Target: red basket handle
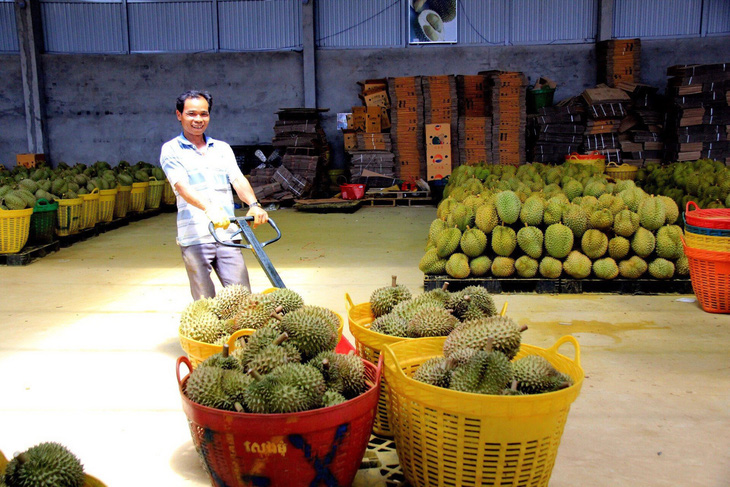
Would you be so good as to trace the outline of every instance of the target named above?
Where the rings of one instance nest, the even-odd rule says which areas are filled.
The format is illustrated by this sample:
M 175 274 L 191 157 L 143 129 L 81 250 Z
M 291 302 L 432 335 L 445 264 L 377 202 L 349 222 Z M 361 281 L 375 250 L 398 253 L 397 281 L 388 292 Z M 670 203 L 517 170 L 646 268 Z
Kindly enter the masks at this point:
M 693 201 L 688 201 L 686 205 L 686 212 L 689 212 L 690 210 L 690 205 L 693 205 L 695 209 L 700 209 L 697 204 Z
M 191 363 L 187 356 L 181 356 L 177 359 L 176 366 L 176 372 L 178 384 L 181 391 L 182 391 L 182 381 L 185 377 L 181 378 L 180 370 L 180 366 L 183 362 L 187 366 L 188 370 L 188 376 L 192 372 L 193 368 Z
M 565 335 L 557 340 L 554 345 L 549 348 L 548 350 L 556 354 L 560 346 L 569 341 L 573 346 L 575 351 L 575 356 L 574 361 L 579 368 L 581 366 L 580 361 L 580 348 L 579 344 L 577 340 L 574 336 L 570 335 Z

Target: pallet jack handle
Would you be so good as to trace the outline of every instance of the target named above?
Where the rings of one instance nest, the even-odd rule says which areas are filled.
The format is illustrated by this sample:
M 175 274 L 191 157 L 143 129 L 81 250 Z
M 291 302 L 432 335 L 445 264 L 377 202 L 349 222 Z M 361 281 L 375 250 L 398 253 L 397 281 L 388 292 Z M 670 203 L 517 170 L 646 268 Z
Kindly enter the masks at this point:
M 216 241 L 225 246 L 251 249 L 270 281 L 277 288 L 284 288 L 286 287 L 278 273 L 271 262 L 263 247 L 279 240 L 282 236 L 281 232 L 275 223 L 273 219 L 269 218 L 268 222 L 276 232 L 277 236 L 271 240 L 261 243 L 256 237 L 248 222 L 253 221 L 253 217 L 249 216 L 237 217 L 239 218 L 231 217 L 230 222 L 238 225 L 240 229 L 231 236 L 231 240 L 240 234 L 245 241 L 249 244 L 221 241 L 216 234 L 214 224 L 210 222 L 208 228 Z

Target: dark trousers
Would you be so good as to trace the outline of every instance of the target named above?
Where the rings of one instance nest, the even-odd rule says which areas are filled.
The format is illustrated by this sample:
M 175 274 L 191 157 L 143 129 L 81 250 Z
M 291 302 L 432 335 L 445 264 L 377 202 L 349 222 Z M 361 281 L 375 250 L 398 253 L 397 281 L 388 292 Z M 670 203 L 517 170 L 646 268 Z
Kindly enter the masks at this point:
M 230 247 L 215 242 L 181 247 L 182 256 L 186 269 L 190 285 L 191 293 L 194 300 L 216 296 L 214 283 L 211 278 L 211 271 L 214 270 L 222 285 L 241 284 L 250 290 L 249 275 L 240 248 Z

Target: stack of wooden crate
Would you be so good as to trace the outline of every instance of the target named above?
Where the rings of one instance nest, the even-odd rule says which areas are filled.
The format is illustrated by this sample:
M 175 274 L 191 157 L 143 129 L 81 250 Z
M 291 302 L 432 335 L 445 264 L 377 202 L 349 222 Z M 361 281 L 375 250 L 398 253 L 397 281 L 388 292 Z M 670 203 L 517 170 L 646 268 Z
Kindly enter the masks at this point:
M 458 104 L 458 124 L 457 129 L 458 137 L 454 137 L 458 148 L 458 159 L 454 157 L 453 165 L 473 165 L 492 162 L 492 119 L 486 116 L 485 89 L 485 77 L 481 75 L 458 75 L 456 79 L 456 84 Z
M 598 83 L 604 83 L 611 87 L 619 87 L 619 83 L 623 82 L 636 83 L 640 83 L 640 64 L 641 44 L 640 39 L 616 39 L 598 42 L 596 45 L 597 57 L 597 69 L 598 67 L 597 79 Z
M 526 161 L 525 140 L 526 116 L 526 94 L 527 80 L 524 74 L 520 72 L 490 71 L 478 73 L 486 77 L 485 89 L 489 95 L 486 99 L 486 115 L 492 118 L 492 162 L 496 164 L 505 164 L 517 166 Z
M 402 77 L 388 78 L 388 90 L 391 106 L 391 139 L 398 177 L 405 180 L 414 180 L 424 177 L 426 173 L 425 142 L 425 129 L 423 113 L 423 97 L 421 79 L 420 75 L 411 77 Z

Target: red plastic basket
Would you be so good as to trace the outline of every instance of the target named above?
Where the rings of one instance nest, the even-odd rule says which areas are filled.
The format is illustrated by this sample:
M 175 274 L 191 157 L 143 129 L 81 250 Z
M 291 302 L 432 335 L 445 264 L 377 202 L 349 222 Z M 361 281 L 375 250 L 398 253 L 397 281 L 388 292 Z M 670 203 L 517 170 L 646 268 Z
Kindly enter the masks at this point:
M 730 252 L 721 252 L 688 247 L 683 239 L 684 251 L 688 259 L 692 286 L 699 303 L 704 311 L 714 313 L 730 313 Z
M 335 485 L 350 486 L 360 466 L 369 440 L 379 395 L 380 380 L 382 372 L 382 358 L 376 366 L 363 359 L 371 388 L 359 396 L 336 406 L 289 414 L 258 414 L 224 411 L 199 405 L 186 398 L 185 389 L 189 374 L 181 379 L 180 366 L 184 362 L 191 372 L 192 367 L 187 357 L 180 357 L 177 362 L 176 372 L 184 411 L 187 417 L 193 441 L 214 486 L 242 487 L 256 485 L 286 486 Z
M 363 198 L 365 193 L 365 185 L 361 184 L 346 184 L 340 185 L 341 195 L 342 199 L 349 200 L 354 200 Z
M 712 228 L 726 230 L 730 230 L 730 209 L 700 209 L 694 201 L 689 201 L 686 206 L 685 215 L 685 220 L 687 224 L 697 227 Z M 692 205 L 695 209 L 693 210 L 689 209 Z

